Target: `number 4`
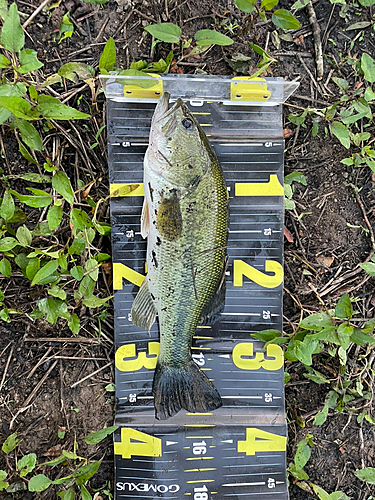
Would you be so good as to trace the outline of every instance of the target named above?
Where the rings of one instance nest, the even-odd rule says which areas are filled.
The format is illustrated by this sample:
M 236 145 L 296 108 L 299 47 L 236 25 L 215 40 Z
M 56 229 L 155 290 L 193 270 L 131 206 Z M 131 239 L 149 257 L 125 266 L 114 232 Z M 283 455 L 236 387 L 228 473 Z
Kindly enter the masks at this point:
M 246 455 L 254 455 L 258 452 L 282 451 L 286 451 L 286 447 L 287 437 L 274 434 L 255 428 L 246 428 L 246 441 L 237 441 L 237 451 L 246 453 Z
M 130 458 L 133 456 L 143 456 L 158 457 L 162 456 L 162 444 L 161 439 L 136 430 L 131 428 L 121 428 L 121 442 L 114 442 L 114 452 L 116 455 L 120 455 L 124 458 Z

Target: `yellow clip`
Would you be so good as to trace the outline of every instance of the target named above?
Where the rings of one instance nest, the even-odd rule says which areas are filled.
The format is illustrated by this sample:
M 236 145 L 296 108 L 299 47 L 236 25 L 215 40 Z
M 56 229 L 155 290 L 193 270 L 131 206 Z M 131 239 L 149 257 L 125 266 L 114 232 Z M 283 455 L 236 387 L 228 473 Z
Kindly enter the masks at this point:
M 150 79 L 140 80 L 133 80 L 129 79 L 128 82 L 130 83 L 124 82 L 124 93 L 125 97 L 138 98 L 146 98 L 159 99 L 163 91 L 163 84 L 162 80 L 158 74 L 153 74 L 145 73 L 145 76 L 149 76 L 155 78 L 155 83 Z
M 267 84 L 265 79 L 261 78 L 254 78 L 243 76 L 245 77 L 236 77 L 232 79 L 231 86 L 231 97 L 230 97 L 232 101 L 242 101 L 263 102 L 268 100 L 271 96 L 271 92 L 267 88 Z

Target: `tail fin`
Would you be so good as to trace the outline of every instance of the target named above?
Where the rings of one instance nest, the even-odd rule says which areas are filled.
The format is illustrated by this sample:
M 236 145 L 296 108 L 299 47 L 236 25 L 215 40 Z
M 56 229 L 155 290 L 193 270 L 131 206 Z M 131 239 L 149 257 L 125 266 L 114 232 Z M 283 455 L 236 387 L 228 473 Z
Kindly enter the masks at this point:
M 190 412 L 204 412 L 213 410 L 222 406 L 222 401 L 218 391 L 205 375 L 191 359 L 181 367 L 174 367 L 158 363 L 155 370 L 153 385 L 153 393 L 156 419 L 164 420 L 178 413 L 181 409 L 185 409 Z

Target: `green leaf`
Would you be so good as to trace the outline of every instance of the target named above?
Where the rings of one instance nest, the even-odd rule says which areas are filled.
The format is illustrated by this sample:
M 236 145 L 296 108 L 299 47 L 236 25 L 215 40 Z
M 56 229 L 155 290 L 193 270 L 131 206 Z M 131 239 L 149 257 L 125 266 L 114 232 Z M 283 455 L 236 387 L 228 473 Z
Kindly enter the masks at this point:
M 349 84 L 347 80 L 340 78 L 336 77 L 332 77 L 332 79 L 344 93 L 348 90 L 349 86 Z
M 356 477 L 363 481 L 365 481 L 370 484 L 375 484 L 375 468 L 369 467 L 363 469 L 355 471 L 355 473 Z
M 92 497 L 84 485 L 82 485 L 81 484 L 80 489 L 82 500 L 92 500 Z
M 70 220 L 73 226 L 78 229 L 80 230 L 84 230 L 85 228 L 92 227 L 92 224 L 93 225 L 91 220 L 85 211 L 78 209 L 75 208 L 71 211 L 70 216 Z
M 315 370 L 310 368 L 311 372 L 312 373 L 305 373 L 304 376 L 309 379 L 318 384 L 324 384 L 329 383 L 329 380 L 324 377 L 321 373 Z
M 329 391 L 329 392 L 326 397 L 323 409 L 319 412 L 317 414 L 313 422 L 313 425 L 321 425 L 326 421 L 328 414 L 329 409 L 335 408 L 338 400 L 338 394 L 334 391 Z
M 358 345 L 362 346 L 367 343 L 371 344 L 369 345 L 374 345 L 375 343 L 375 338 L 370 335 L 364 331 L 358 329 L 354 329 L 354 331 L 350 338 L 352 342 L 353 342 Z
M 262 0 L 261 5 L 260 7 L 266 9 L 264 10 L 269 11 L 273 9 L 279 2 L 279 0 Z
M 101 461 L 97 461 L 86 465 L 80 468 L 76 471 L 73 473 L 73 477 L 77 478 L 76 479 L 76 484 L 79 486 L 83 485 L 87 481 L 96 473 L 101 463 Z
M 24 225 L 17 229 L 16 236 L 20 244 L 25 247 L 30 246 L 33 237 L 32 234 L 28 228 Z
M 12 250 L 15 246 L 19 245 L 19 243 L 15 238 L 11 237 L 7 237 L 0 239 L 0 252 L 6 252 Z
M 99 272 L 98 263 L 96 259 L 88 259 L 85 264 L 85 267 L 86 271 L 94 270 L 86 274 L 89 276 L 95 281 L 99 280 L 98 279 Z
M 294 30 L 300 28 L 301 26 L 300 22 L 286 9 L 280 9 L 273 12 L 272 18 L 272 22 L 280 28 L 289 30 Z
M 75 492 L 73 488 L 69 488 L 68 490 L 59 492 L 58 491 L 57 496 L 62 500 L 74 500 L 75 496 Z M 89 0 L 85 0 L 83 1 L 87 1 Z M 92 3 L 94 3 L 93 1 Z M 64 459 L 65 461 L 65 458 Z
M 77 335 L 79 333 L 80 327 L 80 321 L 77 315 L 74 312 L 68 320 L 68 326 L 69 328 L 72 332 L 73 333 Z
M 352 305 L 348 294 L 344 294 L 339 300 L 336 306 L 335 311 L 335 316 L 338 318 L 343 319 L 347 318 L 349 319 L 352 317 L 353 311 Z
M 86 307 L 93 308 L 101 307 L 103 305 L 109 300 L 113 297 L 111 296 L 101 299 L 97 297 L 93 296 L 89 296 L 89 297 L 85 299 L 84 298 L 82 302 Z
M 44 194 L 39 194 L 34 196 L 22 195 L 13 190 L 10 190 L 11 193 L 18 198 L 20 202 L 24 203 L 29 206 L 35 208 L 39 208 L 47 206 L 51 204 L 52 198 L 50 194 L 43 191 L 36 190 Z M 28 190 L 33 191 L 31 188 L 27 188 Z
M 3 258 L 0 262 L 0 272 L 4 277 L 9 278 L 11 275 L 12 270 L 11 267 L 10 262 L 5 258 Z
M 171 43 L 179 43 L 181 35 L 181 29 L 176 25 L 172 23 L 158 23 L 160 24 L 150 25 L 143 28 L 155 38 L 164 42 Z
M 237 8 L 246 13 L 252 13 L 255 8 L 255 4 L 257 0 L 236 0 L 235 3 L 237 7 Z
M 82 119 L 89 118 L 90 115 L 81 112 L 71 107 L 67 106 L 63 104 L 56 98 L 42 94 L 38 97 L 38 105 L 31 110 L 30 114 L 28 119 L 35 119 L 35 120 L 44 118 L 46 119 L 63 120 L 78 119 Z M 1 97 L 0 99 L 0 106 L 1 104 Z
M 36 257 L 30 259 L 26 267 L 25 272 L 27 278 L 31 281 L 32 281 L 38 271 L 39 271 L 40 267 L 40 258 Z
M 296 469 L 298 468 L 294 465 L 296 464 L 291 463 L 288 468 L 288 472 L 294 476 L 292 477 L 294 477 L 300 480 L 305 480 L 309 479 L 309 477 L 307 473 L 304 470 L 300 469 Z
M 77 84 L 79 80 L 87 80 L 94 77 L 94 72 L 91 66 L 82 63 L 72 62 L 71 63 L 67 63 L 62 66 L 58 71 L 58 75 L 67 79 Z
M 5 470 L 0 470 L 0 481 L 3 481 L 7 476 L 7 472 L 3 471 Z
M 25 476 L 34 469 L 37 461 L 37 457 L 35 453 L 31 453 L 29 454 L 24 456 L 18 461 L 17 466 L 18 470 L 22 472 L 20 472 L 20 477 L 24 477 Z
M 311 454 L 311 450 L 310 446 L 312 446 L 312 434 L 307 434 L 305 438 L 297 444 L 297 448 L 296 453 L 294 458 L 294 462 L 297 469 L 302 469 L 306 464 L 310 458 Z
M 34 491 L 40 492 L 46 490 L 52 483 L 52 481 L 47 477 L 43 474 L 38 474 L 30 479 L 28 486 L 29 491 L 35 492 Z
M 206 46 L 214 44 L 222 46 L 227 46 L 233 44 L 233 40 L 227 36 L 217 32 L 213 30 L 203 29 L 195 33 L 194 37 L 198 46 Z
M 296 340 L 295 343 L 296 347 L 295 350 L 295 354 L 298 360 L 304 364 L 310 366 L 312 363 L 312 355 L 319 343 L 319 341 L 314 339 L 308 338 L 306 336 L 306 340 L 302 342 Z
M 73 205 L 74 201 L 74 197 L 73 192 L 70 181 L 64 172 L 58 171 L 52 178 L 52 186 L 57 192 L 59 194 L 70 204 Z
M 56 271 L 58 267 L 58 262 L 55 260 L 51 260 L 53 261 L 50 261 L 46 264 L 37 272 L 32 281 L 31 286 L 33 286 L 40 283 L 50 276 Z
M 48 294 L 54 297 L 56 297 L 62 300 L 65 300 L 66 298 L 66 292 L 61 288 L 57 285 L 53 285 L 48 291 Z
M 306 329 L 315 330 L 319 330 L 327 326 L 331 326 L 332 324 L 332 320 L 328 314 L 324 312 L 320 312 L 322 313 L 315 313 L 302 320 L 299 324 L 299 326 L 304 328 Z
M 5 55 L 0 54 L 0 69 L 6 68 L 10 63 L 10 60 L 4 56 Z
M 51 177 L 46 175 L 37 174 L 37 173 L 30 172 L 28 173 L 22 174 L 18 176 L 17 177 L 26 181 L 37 183 L 51 183 Z
M 29 49 L 23 49 L 19 54 L 20 67 L 17 68 L 17 71 L 22 74 L 28 73 L 40 68 L 44 65 L 38 60 L 36 51 Z
M 364 94 L 364 98 L 369 102 L 375 100 L 375 92 L 370 88 L 372 87 L 367 87 L 365 92 Z
M 96 444 L 100 442 L 104 439 L 109 435 L 113 433 L 114 431 L 118 429 L 118 426 L 110 426 L 112 427 L 105 428 L 100 430 L 96 432 L 91 433 L 87 436 L 84 439 L 87 444 Z
M 298 10 L 302 8 L 306 7 L 306 6 L 309 2 L 309 0 L 298 0 L 291 6 L 291 10 Z
M 289 174 L 284 177 L 284 184 L 290 185 L 294 182 L 297 182 L 305 186 L 307 186 L 307 181 L 305 177 L 302 173 L 298 171 L 295 171 Z
M 281 337 L 281 332 L 277 330 L 273 329 L 269 329 L 254 333 L 250 335 L 255 339 L 258 340 L 265 342 L 269 342 L 278 337 Z
M 360 267 L 365 270 L 367 274 L 368 274 L 372 277 L 375 277 L 375 263 L 371 262 L 367 262 L 359 264 Z
M 375 5 L 375 0 L 358 0 L 360 5 L 365 6 L 371 6 Z
M 335 121 L 329 125 L 329 127 L 333 135 L 334 135 L 338 138 L 340 142 L 346 149 L 350 149 L 350 143 L 349 132 L 346 126 L 340 122 L 336 121 Z
M 16 3 L 15 2 L 10 5 L 7 17 L 4 21 L 3 26 L 1 32 L 0 41 L 4 48 L 10 52 L 14 54 L 18 52 L 23 48 L 25 41 L 25 35 L 21 25 Z
M 42 141 L 40 136 L 38 132 L 32 124 L 27 121 L 23 119 L 16 119 L 16 125 L 20 131 L 22 139 L 28 147 L 29 146 L 31 149 L 40 151 L 44 149 Z
M 78 255 L 82 254 L 86 247 L 86 241 L 85 236 L 83 232 L 81 232 L 75 237 L 71 246 L 69 247 L 68 252 L 69 255 L 77 254 Z
M 60 206 L 55 205 L 51 206 L 47 214 L 47 216 L 48 226 L 51 231 L 53 231 L 60 225 L 62 218 L 63 214 L 63 210 L 61 206 Z
M 116 60 L 116 48 L 115 43 L 112 37 L 110 38 L 109 38 L 105 46 L 99 61 L 99 68 L 100 72 L 103 70 L 110 71 L 112 70 L 115 64 Z
M 52 325 L 56 323 L 58 316 L 65 319 L 69 319 L 70 315 L 68 311 L 66 302 L 62 301 L 59 299 L 55 299 L 51 297 L 43 299 L 39 302 L 38 307 L 41 312 L 46 316 L 46 320 Z
M 4 108 L 14 115 L 18 118 L 22 118 L 26 120 L 30 120 L 34 119 L 29 115 L 31 109 L 31 105 L 27 101 L 21 97 L 13 96 L 10 97 L 6 96 L 0 96 L 0 107 Z
M 79 266 L 74 266 L 70 271 L 70 273 L 74 279 L 75 278 L 77 281 L 81 281 L 81 278 L 82 280 L 84 274 L 84 270 L 83 267 Z
M 63 17 L 60 25 L 58 34 L 56 38 L 59 44 L 66 38 L 71 37 L 73 34 L 73 24 L 70 20 L 70 16 L 68 11 Z
M 23 157 L 28 161 L 36 165 L 38 165 L 38 164 L 21 141 L 19 140 L 18 139 L 19 150 Z
M 5 441 L 2 446 L 2 451 L 7 454 L 14 450 L 21 441 L 22 440 L 17 439 L 17 432 L 15 432 L 9 436 L 8 437 Z
M 312 483 L 310 483 L 311 486 L 316 494 L 320 500 L 330 500 L 330 496 L 324 489 L 317 485 Z
M 366 54 L 368 53 L 363 53 L 361 59 L 361 68 L 364 73 L 364 77 L 368 82 L 373 83 L 375 82 L 375 62 L 370 55 Z
M 0 209 L 0 217 L 4 219 L 7 222 L 11 220 L 13 216 L 15 211 L 15 207 L 12 195 L 10 194 L 9 190 L 5 190 L 4 194 Z

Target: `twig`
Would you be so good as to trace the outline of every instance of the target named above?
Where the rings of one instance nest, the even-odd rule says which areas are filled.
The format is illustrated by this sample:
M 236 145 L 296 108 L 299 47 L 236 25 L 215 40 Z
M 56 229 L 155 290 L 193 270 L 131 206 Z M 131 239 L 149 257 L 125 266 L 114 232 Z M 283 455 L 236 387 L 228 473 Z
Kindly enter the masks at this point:
M 83 378 L 71 385 L 70 387 L 73 388 L 81 383 L 95 375 L 101 371 L 112 365 L 113 362 L 111 361 L 105 365 L 97 370 L 95 371 Z
M 22 26 L 23 29 L 25 29 L 31 22 L 43 9 L 49 2 L 51 0 L 44 0 L 30 16 L 25 22 Z
M 305 63 L 300 55 L 301 54 L 297 54 L 298 58 L 303 66 L 310 77 L 312 82 L 314 83 L 315 87 L 319 87 L 318 86 L 317 82 L 309 69 Z
M 84 337 L 66 337 L 68 338 L 61 337 L 63 338 L 55 337 L 39 337 L 35 338 L 31 337 L 27 337 L 23 340 L 26 342 L 57 342 L 78 343 L 101 343 L 96 339 L 92 339 Z
M 4 371 L 1 382 L 0 383 L 0 392 L 1 392 L 6 376 L 7 372 L 10 362 L 13 352 L 14 348 L 14 345 L 12 345 L 8 358 Z
M 310 23 L 313 33 L 314 40 L 315 56 L 317 71 L 317 79 L 318 81 L 322 80 L 324 71 L 323 67 L 322 46 L 321 42 L 320 29 L 312 3 L 312 0 L 310 0 L 306 6 Z

